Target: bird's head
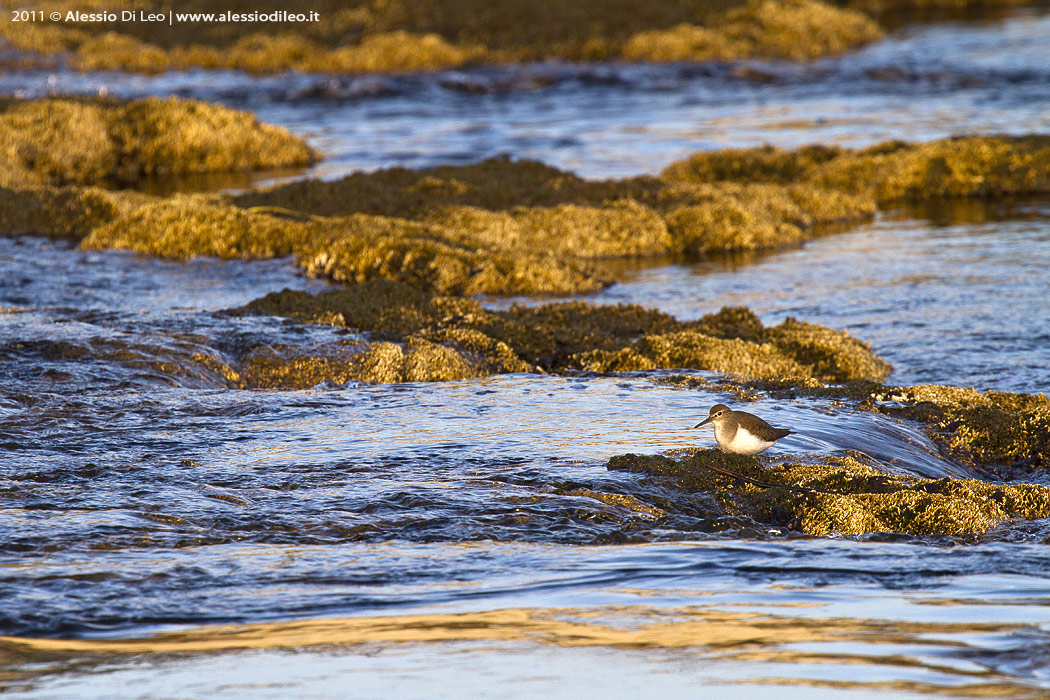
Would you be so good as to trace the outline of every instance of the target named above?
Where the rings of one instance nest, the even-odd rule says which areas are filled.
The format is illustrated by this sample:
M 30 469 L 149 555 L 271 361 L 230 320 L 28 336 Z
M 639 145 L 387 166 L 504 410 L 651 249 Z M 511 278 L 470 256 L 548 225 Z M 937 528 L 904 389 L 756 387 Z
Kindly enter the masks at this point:
M 731 412 L 731 410 L 728 406 L 721 404 L 715 404 L 710 410 L 708 418 L 695 425 L 694 428 L 698 428 L 709 423 L 715 423 L 716 425 L 727 418 Z

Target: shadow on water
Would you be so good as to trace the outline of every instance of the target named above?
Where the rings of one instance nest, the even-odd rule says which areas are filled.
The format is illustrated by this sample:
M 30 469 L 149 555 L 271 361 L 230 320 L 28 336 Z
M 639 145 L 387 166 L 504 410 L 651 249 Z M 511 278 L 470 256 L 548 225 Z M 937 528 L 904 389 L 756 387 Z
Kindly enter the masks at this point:
M 156 175 L 130 183 L 107 183 L 117 188 L 132 186 L 137 190 L 156 196 L 167 196 L 177 193 L 215 192 L 220 191 L 231 193 L 256 188 L 265 187 L 274 183 L 303 178 L 310 172 L 304 168 L 278 168 L 269 170 L 253 171 L 209 173 L 189 173 L 167 176 Z
M 987 224 L 1016 221 L 1025 221 L 1046 224 L 1050 219 L 1050 197 L 1033 197 L 999 196 L 992 198 L 945 198 L 903 203 L 883 214 L 884 219 L 899 221 L 922 220 L 938 227 L 946 227 Z

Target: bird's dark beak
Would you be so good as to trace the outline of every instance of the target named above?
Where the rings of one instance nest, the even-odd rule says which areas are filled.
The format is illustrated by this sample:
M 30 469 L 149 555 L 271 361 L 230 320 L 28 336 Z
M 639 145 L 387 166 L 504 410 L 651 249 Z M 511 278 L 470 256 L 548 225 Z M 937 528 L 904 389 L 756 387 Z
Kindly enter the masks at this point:
M 713 419 L 710 417 L 692 427 L 695 428 L 693 429 L 698 428 L 706 424 L 711 422 Z

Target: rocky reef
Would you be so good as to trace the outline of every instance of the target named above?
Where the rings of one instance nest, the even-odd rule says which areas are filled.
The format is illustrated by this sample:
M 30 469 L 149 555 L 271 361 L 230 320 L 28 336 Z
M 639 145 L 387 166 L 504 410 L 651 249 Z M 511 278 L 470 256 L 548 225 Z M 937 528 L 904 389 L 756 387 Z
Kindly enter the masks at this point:
M 918 144 L 887 142 L 859 150 L 820 146 L 805 147 L 794 151 L 770 147 L 701 153 L 671 165 L 663 172 L 662 179 L 672 182 L 705 183 L 725 180 L 784 184 L 801 181 L 826 190 L 871 198 L 880 203 L 906 199 L 923 199 L 943 197 L 985 197 L 1050 191 L 1050 137 L 1041 135 L 1018 137 L 982 136 L 957 137 Z
M 149 176 L 260 169 L 311 164 L 320 158 L 305 142 L 277 126 L 261 123 L 250 113 L 196 100 L 151 98 L 127 101 L 92 98 L 49 98 L 36 100 L 0 99 L 0 186 L 52 185 L 130 186 Z
M 345 289 L 317 294 L 286 290 L 268 295 L 226 314 L 263 314 L 340 329 L 338 340 L 317 345 L 247 343 L 221 351 L 196 343 L 131 346 L 107 342 L 5 343 L 0 354 L 38 353 L 43 359 L 83 359 L 132 367 L 151 381 L 250 389 L 303 389 L 326 383 L 445 381 L 508 373 L 578 374 L 687 368 L 732 373 L 719 387 L 745 398 L 760 391 L 792 396 L 817 396 L 921 423 L 950 457 L 1002 477 L 1020 478 L 1046 466 L 1050 443 L 1050 404 L 1045 397 L 932 386 L 884 387 L 891 368 L 864 343 L 846 333 L 793 319 L 768 328 L 749 309 L 731 308 L 688 322 L 634 304 L 601 306 L 575 301 L 486 310 L 473 294 L 566 294 L 593 291 L 616 279 L 607 260 L 629 258 L 678 259 L 727 251 L 776 248 L 867 219 L 880 209 L 935 197 L 988 197 L 1050 191 L 1050 136 L 967 136 L 921 144 L 893 142 L 858 150 L 818 146 L 789 150 L 763 148 L 701 153 L 670 166 L 659 176 L 594 181 L 535 162 L 496 159 L 466 166 L 356 174 L 334 182 L 304 181 L 239 195 L 185 194 L 162 196 L 117 189 L 159 174 L 263 168 L 312 162 L 318 156 L 303 141 L 236 110 L 185 100 L 54 99 L 0 103 L 0 230 L 72 239 L 88 250 L 120 248 L 173 259 L 294 257 L 304 273 L 345 283 Z M 1009 519 L 1050 517 L 1050 491 L 1040 486 L 889 476 L 852 456 L 769 464 L 708 451 L 683 456 L 618 457 L 609 463 L 704 495 L 718 512 L 815 535 L 892 531 L 920 535 L 984 534 Z
M 714 450 L 695 450 L 679 456 L 648 456 L 629 454 L 609 459 L 608 469 L 637 472 L 649 478 L 669 481 L 675 488 L 697 493 L 718 514 L 744 516 L 763 524 L 818 536 L 892 532 L 918 536 L 968 536 L 984 534 L 1006 521 L 1050 518 L 1050 487 L 1027 484 L 999 484 L 973 479 L 929 479 L 888 475 L 853 457 L 830 457 L 811 462 L 779 461 L 762 467 L 754 458 L 727 454 Z
M 615 259 L 685 257 L 732 251 L 777 248 L 848 227 L 905 198 L 986 196 L 1050 191 L 1050 137 L 963 137 L 916 145 L 893 142 L 857 151 L 813 146 L 792 151 L 764 148 L 703 153 L 671 165 L 661 176 L 589 181 L 537 162 L 500 159 L 414 171 L 399 168 L 352 175 L 334 182 L 302 181 L 237 196 L 176 194 L 167 198 L 97 187 L 158 173 L 258 167 L 308 162 L 316 156 L 303 142 L 234 110 L 179 100 L 147 100 L 133 103 L 45 100 L 9 103 L 7 128 L 0 122 L 9 167 L 0 180 L 0 227 L 6 231 L 75 239 L 86 249 L 122 248 L 173 259 L 209 256 L 248 258 L 295 256 L 305 273 L 355 285 L 382 277 L 442 295 L 568 294 L 595 291 L 616 279 L 607 261 Z M 57 139 L 55 124 L 68 124 L 72 139 Z
M 533 307 L 515 306 L 506 311 L 488 311 L 472 299 L 428 294 L 404 283 L 377 280 L 318 295 L 289 290 L 273 293 L 229 313 L 237 315 L 259 313 L 277 315 L 309 323 L 325 323 L 363 333 L 373 342 L 342 363 L 298 357 L 267 358 L 268 371 L 249 375 L 270 377 L 269 382 L 249 382 L 254 386 L 286 386 L 296 366 L 311 367 L 306 382 L 355 380 L 380 382 L 460 379 L 507 372 L 600 372 L 682 367 L 730 372 L 744 376 L 818 383 L 884 379 L 891 369 L 868 346 L 845 333 L 791 319 L 767 329 L 752 312 L 742 308 L 728 308 L 693 322 L 681 322 L 666 314 L 635 305 L 598 306 L 577 302 L 547 304 Z M 327 376 L 317 374 L 320 367 L 337 370 Z
M 886 414 L 922 422 L 928 426 L 928 432 L 954 458 L 965 463 L 983 465 L 1005 477 L 1013 478 L 1050 466 L 1050 400 L 1043 394 L 1023 394 L 1004 392 L 981 392 L 973 389 L 936 385 L 921 385 L 909 387 L 884 388 L 871 393 L 864 405 Z
M 278 207 L 327 217 L 359 213 L 408 218 L 429 225 L 470 231 L 483 243 L 520 247 L 519 256 L 538 246 L 587 261 L 612 257 L 688 254 L 769 248 L 800 242 L 814 235 L 822 225 L 866 220 L 877 210 L 873 198 L 803 183 L 770 183 L 743 174 L 735 181 L 724 179 L 701 182 L 642 176 L 620 180 L 587 180 L 537 162 L 491 159 L 473 165 L 440 167 L 415 171 L 396 168 L 369 174 L 355 174 L 334 182 L 300 182 L 243 195 L 235 200 L 241 207 Z

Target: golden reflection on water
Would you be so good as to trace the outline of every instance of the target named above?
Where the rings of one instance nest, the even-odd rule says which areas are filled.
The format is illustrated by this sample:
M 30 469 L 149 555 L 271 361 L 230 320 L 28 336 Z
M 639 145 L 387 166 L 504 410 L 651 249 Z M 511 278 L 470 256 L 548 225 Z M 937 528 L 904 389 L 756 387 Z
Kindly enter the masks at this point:
M 968 657 L 986 648 L 982 643 L 1027 627 L 1017 623 L 905 621 L 846 617 L 800 618 L 760 611 L 737 611 L 699 605 L 668 608 L 626 605 L 582 608 L 516 608 L 455 614 L 445 613 L 316 619 L 262 624 L 211 626 L 127 639 L 57 639 L 0 637 L 0 687 L 28 686 L 50 675 L 91 672 L 125 662 L 165 663 L 174 658 L 206 658 L 254 650 L 357 654 L 375 648 L 415 648 L 431 655 L 461 650 L 464 643 L 485 662 L 500 664 L 509 643 L 512 649 L 591 648 L 643 654 L 628 663 L 658 663 L 669 655 L 703 662 L 703 667 L 737 669 L 721 682 L 816 687 L 842 690 L 864 690 L 885 695 L 915 693 L 954 697 L 1046 697 L 1019 678 L 1012 678 Z
M 747 659 L 782 659 L 781 646 L 800 643 L 863 642 L 870 644 L 929 644 L 929 635 L 965 635 L 1009 632 L 1021 628 L 1019 624 L 914 622 L 853 618 L 793 618 L 758 612 L 739 612 L 695 606 L 668 609 L 639 606 L 618 606 L 597 608 L 517 608 L 468 613 L 329 618 L 247 625 L 211 626 L 138 638 L 114 639 L 68 639 L 0 637 L 0 648 L 11 652 L 94 652 L 119 654 L 207 652 L 246 649 L 298 648 L 335 644 L 485 641 L 524 641 L 563 646 L 605 646 L 623 648 L 677 648 L 694 647 L 710 650 L 748 650 Z M 834 654 L 833 659 L 851 658 Z

